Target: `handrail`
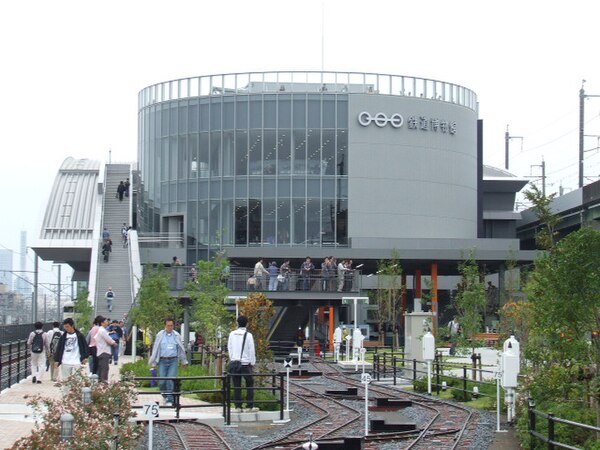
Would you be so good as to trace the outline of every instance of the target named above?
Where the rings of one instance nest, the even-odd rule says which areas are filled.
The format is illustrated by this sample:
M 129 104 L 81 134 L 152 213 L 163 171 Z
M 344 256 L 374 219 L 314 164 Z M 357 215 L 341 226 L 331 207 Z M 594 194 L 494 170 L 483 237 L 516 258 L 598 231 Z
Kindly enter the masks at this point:
M 29 371 L 29 351 L 25 340 L 18 340 L 20 341 L 11 342 L 4 344 L 0 344 L 0 391 L 19 383 L 23 379 L 27 378 Z M 6 377 L 3 376 L 6 372 Z

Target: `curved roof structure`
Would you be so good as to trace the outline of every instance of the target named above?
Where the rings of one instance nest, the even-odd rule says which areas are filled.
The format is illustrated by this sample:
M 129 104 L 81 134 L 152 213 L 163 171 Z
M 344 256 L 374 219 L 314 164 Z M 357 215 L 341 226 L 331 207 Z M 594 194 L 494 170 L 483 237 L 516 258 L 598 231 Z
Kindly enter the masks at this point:
M 64 160 L 56 176 L 49 198 L 41 228 L 39 239 L 32 247 L 38 256 L 45 260 L 49 260 L 66 263 L 72 266 L 76 272 L 88 272 L 92 248 L 94 241 L 94 227 L 98 225 L 97 209 L 98 205 L 98 184 L 100 180 L 101 162 L 88 159 L 76 159 L 69 157 Z

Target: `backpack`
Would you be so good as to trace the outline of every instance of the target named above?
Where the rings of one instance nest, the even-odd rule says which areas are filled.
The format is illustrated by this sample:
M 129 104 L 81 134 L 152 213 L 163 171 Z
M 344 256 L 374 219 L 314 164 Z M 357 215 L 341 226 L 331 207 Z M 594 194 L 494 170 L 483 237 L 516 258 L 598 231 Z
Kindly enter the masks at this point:
M 109 298 L 113 298 L 114 296 L 114 292 L 112 291 L 108 291 L 106 294 L 107 297 Z
M 40 333 L 34 332 L 34 337 L 32 343 L 32 353 L 42 353 L 44 347 L 43 334 L 44 333 Z
M 55 331 L 52 337 L 50 344 L 50 353 L 54 354 L 58 345 L 58 343 L 62 335 L 63 334 L 59 331 Z

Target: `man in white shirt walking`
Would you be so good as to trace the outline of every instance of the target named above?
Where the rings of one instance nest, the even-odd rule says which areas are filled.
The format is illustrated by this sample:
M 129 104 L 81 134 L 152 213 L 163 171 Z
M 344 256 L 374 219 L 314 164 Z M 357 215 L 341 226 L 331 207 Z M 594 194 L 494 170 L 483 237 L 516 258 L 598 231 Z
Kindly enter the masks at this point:
M 254 407 L 254 382 L 252 373 L 252 369 L 256 362 L 255 347 L 252 334 L 248 332 L 246 328 L 248 321 L 247 316 L 240 316 L 237 318 L 238 328 L 229 334 L 228 343 L 228 351 L 230 361 L 241 361 L 241 371 L 237 374 L 231 376 L 234 387 L 234 396 L 235 412 L 242 412 L 241 384 L 242 376 L 244 379 L 247 393 L 246 404 L 247 408 L 243 412 L 254 412 L 259 410 Z
M 63 321 L 63 327 L 65 331 L 62 335 L 58 343 L 54 352 L 54 364 L 56 368 L 61 367 L 61 377 L 63 381 L 76 371 L 85 366 L 88 355 L 88 345 L 82 333 L 76 329 L 72 318 L 68 318 Z

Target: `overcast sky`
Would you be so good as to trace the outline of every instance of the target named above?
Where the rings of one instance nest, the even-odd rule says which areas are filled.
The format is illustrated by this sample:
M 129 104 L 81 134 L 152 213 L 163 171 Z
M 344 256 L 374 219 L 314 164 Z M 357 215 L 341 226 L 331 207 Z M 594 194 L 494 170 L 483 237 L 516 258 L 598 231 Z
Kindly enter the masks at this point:
M 586 94 L 600 94 L 600 75 L 598 59 L 598 24 L 600 1 L 512 1 L 356 1 L 352 0 L 254 1 L 90 1 L 35 0 L 0 2 L 0 37 L 2 44 L 0 131 L 3 160 L 0 183 L 4 216 L 0 226 L 0 247 L 19 251 L 19 231 L 27 229 L 29 245 L 37 238 L 53 180 L 63 160 L 69 156 L 107 161 L 110 148 L 113 162 L 136 160 L 137 94 L 145 86 L 170 79 L 219 73 L 276 70 L 320 70 L 324 47 L 324 70 L 386 73 L 436 79 L 462 85 L 476 92 L 484 125 L 484 162 L 501 168 L 504 164 L 504 134 L 508 123 L 511 135 L 525 138 L 511 141 L 510 169 L 518 176 L 539 175 L 542 157 L 546 162 L 548 192 L 577 188 L 579 89 L 584 78 Z M 586 101 L 586 134 L 600 134 L 600 97 Z M 586 175 L 600 175 L 600 155 L 597 150 L 586 153 Z M 599 146 L 596 138 L 586 138 L 586 150 Z M 322 40 L 322 9 L 326 20 Z

